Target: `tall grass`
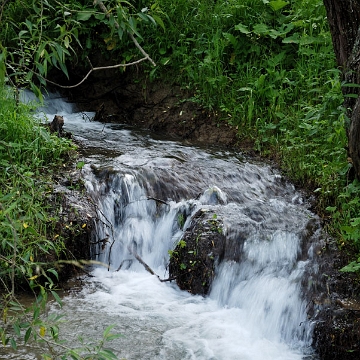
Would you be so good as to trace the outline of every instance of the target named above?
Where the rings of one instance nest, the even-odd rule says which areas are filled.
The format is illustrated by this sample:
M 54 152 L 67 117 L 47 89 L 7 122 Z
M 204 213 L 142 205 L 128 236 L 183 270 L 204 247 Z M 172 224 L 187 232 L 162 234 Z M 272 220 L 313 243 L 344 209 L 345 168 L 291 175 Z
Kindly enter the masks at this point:
M 345 127 L 347 123 L 346 112 L 342 106 L 341 75 L 337 69 L 324 6 L 321 0 L 294 0 L 283 2 L 255 0 L 229 1 L 184 0 L 174 2 L 169 0 L 158 0 L 158 4 L 167 15 L 166 32 L 159 31 L 152 35 L 153 40 L 146 49 L 156 58 L 159 67 L 148 71 L 151 78 L 167 78 L 180 84 L 193 94 L 193 99 L 209 109 L 220 112 L 222 121 L 226 121 L 239 129 L 239 139 L 248 138 L 253 140 L 255 148 L 263 155 L 276 156 L 284 172 L 294 181 L 317 195 L 317 209 L 324 218 L 332 218 L 328 230 L 337 237 L 339 244 L 355 243 L 357 251 L 360 250 L 360 242 L 353 240 L 360 236 L 360 221 L 358 215 L 360 208 L 359 186 L 357 182 L 353 183 L 348 171 L 351 167 L 347 159 L 346 147 L 347 143 Z
M 69 142 L 51 135 L 38 121 L 33 115 L 31 106 L 17 103 L 11 90 L 0 88 L 0 226 L 0 246 L 1 250 L 0 263 L 0 287 L 13 291 L 16 286 L 21 286 L 27 282 L 31 285 L 35 284 L 35 279 L 41 276 L 39 264 L 44 261 L 46 254 L 52 253 L 57 255 L 62 249 L 62 242 L 49 239 L 48 232 L 51 222 L 47 213 L 46 197 L 51 191 L 50 175 L 55 166 L 61 162 L 61 157 L 69 152 L 72 147 Z
M 104 347 L 107 342 L 116 339 L 122 335 L 111 333 L 112 325 L 106 328 L 101 339 L 97 341 L 79 339 L 81 346 L 77 348 L 68 347 L 59 334 L 59 326 L 63 319 L 61 314 L 47 314 L 47 302 L 49 294 L 61 307 L 61 300 L 55 289 L 54 279 L 58 276 L 57 271 L 52 266 L 50 259 L 57 260 L 64 249 L 63 241 L 50 230 L 56 219 L 49 216 L 48 195 L 52 192 L 51 171 L 59 171 L 56 166 L 61 165 L 74 147 L 68 140 L 60 139 L 54 135 L 50 135 L 34 116 L 30 105 L 18 104 L 11 90 L 0 89 L 0 294 L 0 347 L 11 347 L 15 351 L 22 345 L 32 342 L 36 348 L 42 348 L 42 359 L 83 359 L 87 358 L 98 359 L 116 359 L 116 355 Z M 17 293 L 18 289 L 33 290 L 36 295 L 32 304 L 26 307 L 18 300 Z

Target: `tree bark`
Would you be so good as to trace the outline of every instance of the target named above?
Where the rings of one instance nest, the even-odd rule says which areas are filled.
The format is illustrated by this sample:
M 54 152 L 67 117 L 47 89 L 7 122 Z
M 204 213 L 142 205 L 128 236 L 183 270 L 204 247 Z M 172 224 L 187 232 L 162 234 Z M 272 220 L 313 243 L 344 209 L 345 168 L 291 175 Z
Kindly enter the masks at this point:
M 342 80 L 345 85 L 341 88 L 345 97 L 344 105 L 347 110 L 347 115 L 350 121 L 346 124 L 348 139 L 348 151 L 354 167 L 356 177 L 360 180 L 360 100 L 359 96 L 360 92 L 360 88 L 348 84 L 355 84 L 360 85 L 360 0 L 323 0 L 326 10 L 337 63 L 342 73 Z

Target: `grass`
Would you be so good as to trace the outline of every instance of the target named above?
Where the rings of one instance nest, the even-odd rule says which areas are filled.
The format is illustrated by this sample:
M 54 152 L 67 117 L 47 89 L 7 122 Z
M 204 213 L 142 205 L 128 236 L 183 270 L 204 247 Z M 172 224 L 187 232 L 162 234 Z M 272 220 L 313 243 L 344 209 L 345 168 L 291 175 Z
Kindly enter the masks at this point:
M 325 9 L 321 0 L 290 0 L 286 1 L 238 0 L 217 1 L 209 0 L 158 0 L 150 7 L 149 14 L 161 16 L 165 26 L 165 31 L 160 25 L 156 29 L 137 18 L 137 29 L 143 36 L 138 41 L 158 64 L 155 68 L 143 64 L 143 68 L 150 79 L 161 79 L 179 84 L 191 94 L 191 99 L 209 110 L 220 114 L 220 119 L 239 129 L 239 139 L 251 139 L 255 145 L 255 149 L 265 156 L 272 156 L 278 159 L 283 170 L 292 181 L 316 193 L 318 201 L 317 210 L 325 218 L 331 217 L 334 221 L 328 227 L 329 232 L 337 237 L 340 245 L 347 242 L 355 245 L 356 252 L 360 251 L 360 245 L 355 238 L 360 231 L 357 219 L 360 208 L 360 203 L 357 183 L 352 181 L 346 150 L 347 141 L 345 128 L 348 124 L 341 91 L 341 75 L 337 69 Z M 86 20 L 82 19 L 80 28 L 74 17 L 69 17 L 66 21 L 80 31 L 79 42 L 84 35 L 81 29 L 86 29 L 86 45 L 80 52 L 83 58 L 94 49 L 107 59 L 128 61 L 139 57 L 138 51 L 127 38 L 118 39 L 115 47 L 107 47 L 106 42 L 97 40 L 115 36 L 114 32 L 108 35 L 100 20 L 93 16 Z M 15 145 L 8 138 L 4 157 L 9 150 L 20 160 L 17 171 L 25 175 L 27 171 L 37 173 L 26 165 L 27 155 L 36 151 L 35 161 L 42 165 L 47 152 L 41 152 L 42 140 L 46 134 L 39 128 L 37 134 L 27 145 Z M 148 5 L 146 1 L 141 0 L 136 3 L 139 9 L 130 9 L 135 12 Z M 17 123 L 19 114 L 10 116 L 12 126 Z M 82 5 L 73 0 L 73 9 L 82 9 Z M 7 166 L 10 176 L 15 176 L 15 168 Z M 50 154 L 57 155 L 53 152 L 61 149 L 54 145 Z M 53 30 L 44 28 L 43 37 Z M 74 67 L 79 59 L 74 58 L 70 60 Z M 349 196 L 354 200 L 349 207 Z
M 32 287 L 36 284 L 36 279 L 44 273 L 42 266 L 47 254 L 52 253 L 59 254 L 63 246 L 61 240 L 53 241 L 48 237 L 52 222 L 47 213 L 46 196 L 52 191 L 51 180 L 52 170 L 62 162 L 64 156 L 68 154 L 73 147 L 67 140 L 60 139 L 50 134 L 45 127 L 40 125 L 39 121 L 33 116 L 33 106 L 16 102 L 13 91 L 2 88 L 0 92 L 0 203 L 0 245 L 1 249 L 0 266 L 0 286 L 8 290 L 8 293 L 13 293 L 16 287 L 22 286 L 27 283 Z
M 336 237 L 340 246 L 350 244 L 355 260 L 360 250 L 360 221 L 358 216 L 360 208 L 359 184 L 351 178 L 351 164 L 347 161 L 347 148 L 346 127 L 348 123 L 341 90 L 341 75 L 337 69 L 325 11 L 322 1 L 296 0 L 286 2 L 251 0 L 218 2 L 201 0 L 182 0 L 175 2 L 168 0 L 158 0 L 159 7 L 167 14 L 166 33 L 161 30 L 152 35 L 153 41 L 144 45 L 160 66 L 148 70 L 149 77 L 174 81 L 193 94 L 192 99 L 211 111 L 220 111 L 221 119 L 239 129 L 239 139 L 252 139 L 256 148 L 262 155 L 276 157 L 285 173 L 293 181 L 317 195 L 317 212 L 326 219 L 332 218 L 326 229 Z

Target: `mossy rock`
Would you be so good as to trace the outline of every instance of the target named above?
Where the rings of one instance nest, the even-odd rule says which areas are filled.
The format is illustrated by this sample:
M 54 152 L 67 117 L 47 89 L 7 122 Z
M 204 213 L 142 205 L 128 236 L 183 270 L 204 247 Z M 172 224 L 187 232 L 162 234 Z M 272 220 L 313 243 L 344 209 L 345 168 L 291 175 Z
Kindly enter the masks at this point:
M 185 290 L 193 294 L 208 295 L 215 273 L 215 265 L 223 260 L 225 248 L 225 237 L 223 233 L 223 224 L 212 211 L 199 210 L 194 217 L 191 225 L 185 232 L 183 237 L 171 253 L 169 267 L 170 277 L 174 277 L 180 289 Z

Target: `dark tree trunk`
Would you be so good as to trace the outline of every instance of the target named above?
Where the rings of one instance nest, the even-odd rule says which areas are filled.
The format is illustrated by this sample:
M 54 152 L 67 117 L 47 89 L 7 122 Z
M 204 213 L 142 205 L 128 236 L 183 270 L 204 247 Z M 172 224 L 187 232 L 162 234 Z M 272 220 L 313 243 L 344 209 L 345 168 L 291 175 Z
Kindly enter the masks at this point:
M 332 37 L 334 49 L 338 65 L 342 71 L 344 84 L 356 84 L 360 85 L 360 0 L 324 0 L 324 4 L 326 9 Z M 359 95 L 356 99 L 353 94 L 360 95 L 360 87 L 352 87 L 348 85 L 343 87 L 343 93 L 345 97 L 344 106 L 346 107 L 350 121 L 347 125 L 349 156 L 352 160 L 356 176 L 360 180 L 360 100 Z

